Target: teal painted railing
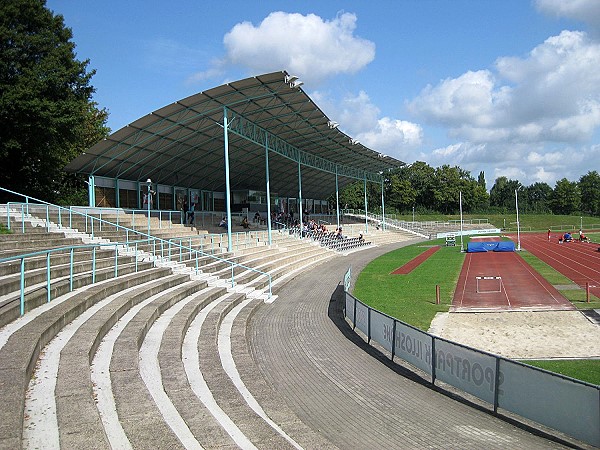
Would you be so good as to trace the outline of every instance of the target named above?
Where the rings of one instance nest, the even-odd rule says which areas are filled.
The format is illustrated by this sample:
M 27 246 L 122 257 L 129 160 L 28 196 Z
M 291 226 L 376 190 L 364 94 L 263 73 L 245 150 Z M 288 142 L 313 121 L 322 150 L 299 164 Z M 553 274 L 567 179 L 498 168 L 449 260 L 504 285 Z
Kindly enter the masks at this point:
M 146 227 L 145 232 L 123 225 L 126 215 L 122 214 L 118 224 L 105 219 L 115 215 L 119 218 L 118 209 L 111 215 L 107 208 L 98 208 L 100 217 L 102 213 L 105 218 L 97 217 L 93 214 L 97 210 L 86 207 L 64 207 L 52 204 L 0 187 L 0 190 L 25 199 L 21 202 L 10 202 L 6 204 L 7 227 L 14 232 L 26 233 L 25 222 L 29 220 L 41 220 L 45 228 L 49 232 L 52 222 L 60 228 L 72 229 L 74 224 L 84 222 L 85 226 L 85 232 L 95 238 L 95 232 L 114 230 L 124 233 L 124 240 L 102 244 L 90 244 L 94 247 L 105 245 L 115 247 L 121 246 L 134 247 L 137 259 L 138 248 L 141 242 L 147 244 L 152 248 L 151 254 L 162 259 L 171 259 L 174 255 L 182 262 L 184 254 L 188 256 L 187 261 L 195 260 L 195 274 L 201 274 L 199 258 L 209 258 L 229 266 L 231 274 L 230 278 L 232 288 L 236 283 L 235 269 L 257 273 L 259 278 L 263 277 L 268 280 L 268 297 L 272 297 L 272 278 L 270 274 L 208 253 L 214 251 L 223 241 L 223 235 L 217 234 L 206 234 L 191 238 L 175 238 L 165 239 L 151 235 L 152 227 Z M 237 245 L 254 245 L 260 237 L 255 233 L 252 238 L 249 233 L 234 233 L 234 240 Z M 165 215 L 171 221 L 180 212 L 172 211 Z M 200 241 L 200 248 L 193 248 L 193 239 Z M 137 210 L 138 223 L 142 222 L 141 218 L 144 212 Z M 136 215 L 134 210 L 131 216 L 131 222 L 133 227 Z M 144 221 L 146 225 L 150 222 L 146 215 Z M 159 229 L 161 229 L 161 216 L 159 215 Z M 24 272 L 24 258 L 21 265 Z M 71 246 L 76 249 L 81 246 Z M 19 258 L 15 256 L 8 259 Z M 45 254 L 45 250 L 40 253 Z M 205 241 L 209 242 L 208 246 Z

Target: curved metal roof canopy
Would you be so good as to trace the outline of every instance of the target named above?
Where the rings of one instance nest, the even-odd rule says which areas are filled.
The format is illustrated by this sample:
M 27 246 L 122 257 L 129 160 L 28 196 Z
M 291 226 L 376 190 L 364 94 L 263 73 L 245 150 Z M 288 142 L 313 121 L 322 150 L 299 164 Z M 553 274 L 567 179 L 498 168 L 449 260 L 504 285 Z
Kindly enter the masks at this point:
M 67 165 L 66 170 L 91 175 L 145 182 L 150 177 L 155 183 L 216 191 L 225 191 L 224 161 L 224 113 L 228 118 L 228 137 L 231 189 L 266 190 L 265 145 L 269 147 L 269 168 L 270 190 L 282 196 L 296 197 L 298 192 L 298 172 L 297 163 L 301 164 L 303 198 L 325 198 L 335 190 L 335 175 L 338 171 L 340 187 L 354 179 L 381 180 L 379 173 L 405 165 L 402 162 L 374 151 L 353 140 L 337 128 L 288 74 L 280 71 L 232 82 L 194 95 L 166 106 L 139 119 L 101 141 Z

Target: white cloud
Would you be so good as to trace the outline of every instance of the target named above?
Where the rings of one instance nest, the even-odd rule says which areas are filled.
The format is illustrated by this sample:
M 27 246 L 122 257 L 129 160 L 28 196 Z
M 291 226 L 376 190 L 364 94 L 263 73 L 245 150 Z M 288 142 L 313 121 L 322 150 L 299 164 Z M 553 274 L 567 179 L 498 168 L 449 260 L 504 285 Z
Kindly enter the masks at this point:
M 531 51 L 525 58 L 515 57 L 502 57 L 497 59 L 494 73 L 488 70 L 470 71 L 456 78 L 443 80 L 436 86 L 428 86 L 414 99 L 408 103 L 409 110 L 429 123 L 449 127 L 448 132 L 450 137 L 475 143 L 529 143 L 562 142 L 572 143 L 590 140 L 600 125 L 600 45 L 585 33 L 577 31 L 563 31 L 557 36 L 552 36 Z
M 392 154 L 401 159 L 409 155 L 411 151 L 422 143 L 423 131 L 419 125 L 411 122 L 383 117 L 377 121 L 377 125 L 374 129 L 358 134 L 357 139 L 365 145 L 380 152 Z
M 424 117 L 429 121 L 454 126 L 467 122 L 474 125 L 487 125 L 490 121 L 489 115 L 492 111 L 494 100 L 494 80 L 492 74 L 488 71 L 483 70 L 475 72 L 470 71 L 454 79 L 446 79 L 436 86 L 429 85 L 422 91 L 418 97 L 408 104 L 409 110 Z
M 381 111 L 374 105 L 366 92 L 362 91 L 355 95 L 347 95 L 339 102 L 332 99 L 326 92 L 316 91 L 310 95 L 327 115 L 331 119 L 340 124 L 340 129 L 366 146 L 378 152 L 386 154 L 402 160 L 409 157 L 414 157 L 414 149 L 423 144 L 423 129 L 419 124 L 399 119 L 387 117 L 380 117 Z
M 303 15 L 296 13 L 274 12 L 268 15 L 257 27 L 249 22 L 243 22 L 236 25 L 223 37 L 229 63 L 245 67 L 257 73 L 279 70 L 285 70 L 298 76 L 304 81 L 316 83 L 341 73 L 355 73 L 374 60 L 375 52 L 375 43 L 354 35 L 357 19 L 356 15 L 349 13 L 343 13 L 331 20 L 325 20 L 314 14 Z
M 600 2 L 597 0 L 536 0 L 535 4 L 538 10 L 543 13 L 552 16 L 561 17 L 565 17 L 581 21 L 589 24 L 595 27 L 600 27 Z

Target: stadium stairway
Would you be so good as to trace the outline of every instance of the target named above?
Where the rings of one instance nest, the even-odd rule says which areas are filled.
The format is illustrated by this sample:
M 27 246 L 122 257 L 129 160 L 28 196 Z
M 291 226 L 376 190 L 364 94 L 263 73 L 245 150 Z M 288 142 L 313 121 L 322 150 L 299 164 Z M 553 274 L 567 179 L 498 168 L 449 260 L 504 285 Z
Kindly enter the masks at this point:
M 265 404 L 257 403 L 245 383 L 265 393 L 271 389 L 260 375 L 245 344 L 246 323 L 266 297 L 249 295 L 267 288 L 266 276 L 240 266 L 234 269 L 239 284 L 235 289 L 209 281 L 230 276 L 231 266 L 208 256 L 203 259 L 202 270 L 211 277 L 195 277 L 179 270 L 182 263 L 157 268 L 158 260 L 140 252 L 136 254 L 111 247 L 95 251 L 95 277 L 91 276 L 93 250 L 85 249 L 52 255 L 51 286 L 52 300 L 47 303 L 46 256 L 25 260 L 25 315 L 19 318 L 19 264 L 12 262 L 0 264 L 1 289 L 0 328 L 0 448 L 239 448 L 293 448 L 304 447 L 332 448 L 331 444 L 300 421 L 274 393 Z M 266 244 L 264 235 L 257 234 L 229 253 L 220 249 L 219 256 L 272 275 L 274 295 L 294 274 L 339 255 L 310 241 L 296 239 L 284 233 L 273 233 L 272 246 Z M 0 236 L 0 257 L 73 245 L 104 242 L 106 238 L 64 228 L 50 227 L 44 220 L 30 217 L 22 223 L 14 216 L 10 225 L 26 232 Z M 73 260 L 73 291 L 70 291 L 68 271 Z M 120 265 L 117 275 L 113 269 L 116 261 Z

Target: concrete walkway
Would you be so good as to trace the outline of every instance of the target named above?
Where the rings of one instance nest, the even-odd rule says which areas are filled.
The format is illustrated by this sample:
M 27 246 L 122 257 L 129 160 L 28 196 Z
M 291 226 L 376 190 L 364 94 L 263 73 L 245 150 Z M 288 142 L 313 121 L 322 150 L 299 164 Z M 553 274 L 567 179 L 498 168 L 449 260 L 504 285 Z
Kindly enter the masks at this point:
M 278 293 L 279 297 L 274 303 L 261 305 L 255 312 L 247 331 L 250 349 L 261 372 L 269 384 L 303 422 L 337 447 L 345 449 L 418 448 L 495 449 L 518 448 L 537 449 L 564 448 L 564 446 L 499 419 L 487 412 L 454 399 L 429 387 L 429 383 L 389 360 L 357 338 L 342 318 L 341 310 L 343 290 L 338 284 L 351 264 L 354 276 L 370 261 L 381 254 L 412 242 L 365 249 L 344 258 L 336 258 L 292 280 Z

